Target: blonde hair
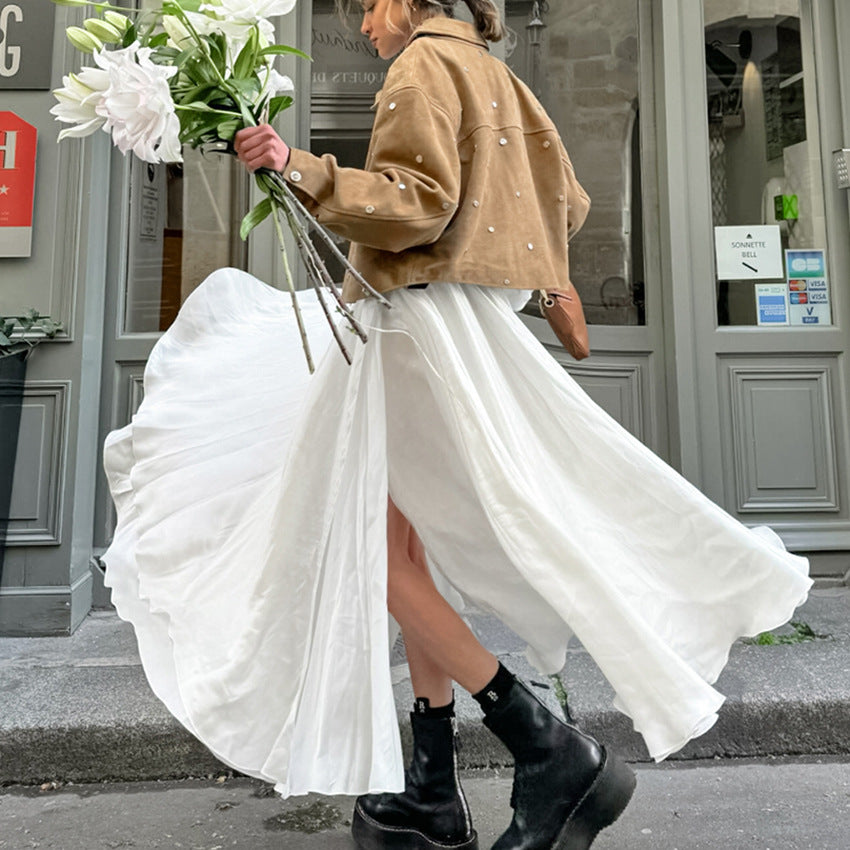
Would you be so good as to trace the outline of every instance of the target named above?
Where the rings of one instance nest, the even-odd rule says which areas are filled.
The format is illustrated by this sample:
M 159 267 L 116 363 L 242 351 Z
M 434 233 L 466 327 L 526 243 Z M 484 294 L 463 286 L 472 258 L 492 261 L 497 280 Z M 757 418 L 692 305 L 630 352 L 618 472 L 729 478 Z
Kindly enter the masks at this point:
M 505 37 L 506 32 L 498 10 L 492 0 L 463 0 L 472 14 L 476 27 L 483 38 L 491 42 L 497 42 Z M 413 27 L 415 14 L 419 13 L 419 20 L 441 16 L 454 18 L 454 8 L 459 0 L 397 0 L 402 3 L 408 21 Z M 349 14 L 354 5 L 362 6 L 362 0 L 335 0 L 340 14 Z

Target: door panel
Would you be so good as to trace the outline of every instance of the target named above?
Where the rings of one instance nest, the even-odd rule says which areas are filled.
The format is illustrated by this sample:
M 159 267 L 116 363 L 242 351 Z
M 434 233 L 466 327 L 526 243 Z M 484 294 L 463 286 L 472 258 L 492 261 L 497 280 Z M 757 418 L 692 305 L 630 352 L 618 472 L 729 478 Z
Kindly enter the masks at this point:
M 667 0 L 658 3 L 665 31 L 665 62 L 674 62 L 671 38 L 682 39 L 678 68 L 666 68 L 667 148 L 683 143 L 681 161 L 688 175 L 689 219 L 683 224 L 670 215 L 670 243 L 683 242 L 682 263 L 691 270 L 691 280 L 670 279 L 670 297 L 686 320 L 675 332 L 692 327 L 694 345 L 680 344 L 679 350 L 690 350 L 693 358 L 678 367 L 678 385 L 694 382 L 693 408 L 683 416 L 683 425 L 693 424 L 692 441 L 682 449 L 700 459 L 690 475 L 706 493 L 747 524 L 770 524 L 795 548 L 808 550 L 850 548 L 850 507 L 848 503 L 848 378 L 846 371 L 850 269 L 847 205 L 832 179 L 830 150 L 842 146 L 842 110 L 835 33 L 836 22 L 834 0 L 703 0 L 700 15 Z M 782 273 L 767 278 L 758 269 L 765 257 L 758 241 L 774 232 L 777 236 L 775 252 Z M 787 250 L 823 252 L 827 273 L 814 282 L 804 267 L 807 254 L 786 254 Z M 748 251 L 753 244 L 755 254 L 740 254 L 742 270 L 738 279 L 726 272 L 730 247 Z M 747 228 L 737 247 L 720 228 L 731 225 Z M 698 89 L 706 93 L 700 103 L 679 102 Z M 829 305 L 828 310 L 813 309 L 822 297 Z M 669 115 L 684 117 L 678 127 Z

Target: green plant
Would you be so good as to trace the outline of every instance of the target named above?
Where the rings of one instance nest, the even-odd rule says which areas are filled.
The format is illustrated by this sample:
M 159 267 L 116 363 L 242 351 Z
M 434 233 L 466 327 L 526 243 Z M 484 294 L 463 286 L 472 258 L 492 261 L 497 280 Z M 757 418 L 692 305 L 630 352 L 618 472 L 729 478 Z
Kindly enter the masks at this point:
M 55 337 L 57 333 L 63 329 L 62 323 L 54 320 L 47 316 L 42 316 L 38 311 L 31 309 L 21 316 L 0 316 L 0 356 L 16 353 L 33 347 L 43 339 Z
M 772 632 L 764 632 L 753 638 L 746 639 L 744 643 L 762 646 L 783 645 L 790 645 L 820 639 L 825 639 L 830 636 L 817 634 L 807 623 L 793 620 L 790 624 L 793 630 L 790 634 L 776 634 Z

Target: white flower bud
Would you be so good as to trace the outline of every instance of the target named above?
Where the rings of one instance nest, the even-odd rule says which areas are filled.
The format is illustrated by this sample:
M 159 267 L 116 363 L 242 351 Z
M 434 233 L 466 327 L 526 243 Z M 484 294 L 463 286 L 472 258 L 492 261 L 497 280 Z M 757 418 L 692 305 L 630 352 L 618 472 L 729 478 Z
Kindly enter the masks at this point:
M 90 54 L 102 50 L 104 46 L 100 39 L 90 33 L 82 27 L 74 26 L 66 28 L 66 35 L 71 44 L 77 49 L 84 53 Z
M 95 18 L 90 18 L 85 20 L 83 25 L 87 31 L 105 43 L 117 43 L 122 40 L 123 34 L 117 28 L 105 21 Z
M 193 40 L 189 31 L 181 21 L 176 16 L 165 15 L 162 19 L 162 25 L 170 40 L 174 46 L 181 50 L 186 49 L 193 44 Z
M 130 25 L 130 21 L 126 16 L 114 11 L 106 10 L 103 14 L 104 19 L 118 30 L 122 35 L 126 32 Z

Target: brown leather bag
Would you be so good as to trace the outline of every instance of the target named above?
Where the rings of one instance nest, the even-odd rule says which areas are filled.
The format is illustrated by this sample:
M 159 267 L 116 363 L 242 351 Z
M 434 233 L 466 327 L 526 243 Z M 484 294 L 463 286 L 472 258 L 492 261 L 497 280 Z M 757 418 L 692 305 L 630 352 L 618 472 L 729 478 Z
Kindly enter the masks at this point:
M 581 302 L 578 293 L 572 284 L 568 284 L 568 290 L 540 290 L 539 305 L 541 313 L 548 321 L 559 340 L 573 358 L 577 360 L 582 360 L 590 355 L 588 332 Z

